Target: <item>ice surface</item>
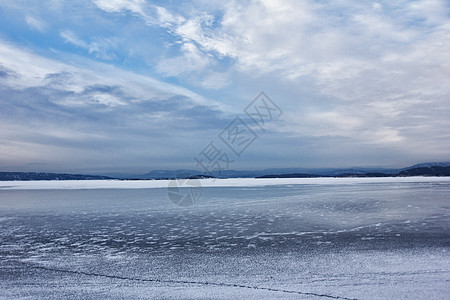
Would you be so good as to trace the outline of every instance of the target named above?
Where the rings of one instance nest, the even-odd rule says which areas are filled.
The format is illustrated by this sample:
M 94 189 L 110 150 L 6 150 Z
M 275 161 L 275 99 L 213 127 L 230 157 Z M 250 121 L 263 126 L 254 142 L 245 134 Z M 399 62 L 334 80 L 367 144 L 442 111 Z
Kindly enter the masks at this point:
M 446 178 L 396 178 L 368 179 L 364 178 L 316 179 L 244 180 L 246 186 L 236 180 L 202 181 L 203 190 L 202 197 L 195 206 L 179 208 L 171 202 L 161 181 L 127 182 L 50 182 L 8 182 L 0 191 L 0 298 L 7 299 L 39 298 L 128 299 L 288 299 L 445 299 L 450 291 L 450 262 L 449 258 L 450 226 L 450 181 Z M 145 186 L 158 183 L 162 186 Z

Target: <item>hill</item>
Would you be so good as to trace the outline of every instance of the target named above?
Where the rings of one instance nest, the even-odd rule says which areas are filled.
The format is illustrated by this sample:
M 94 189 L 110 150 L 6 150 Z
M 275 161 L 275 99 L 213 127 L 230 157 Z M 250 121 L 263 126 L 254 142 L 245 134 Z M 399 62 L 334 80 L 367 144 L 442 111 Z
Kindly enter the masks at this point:
M 0 172 L 0 181 L 23 181 L 46 180 L 96 180 L 115 179 L 107 176 L 87 175 L 76 174 L 54 173 L 50 173 L 28 172 Z
M 450 166 L 445 167 L 441 166 L 432 166 L 428 167 L 417 167 L 405 170 L 402 171 L 398 173 L 398 176 L 450 176 Z
M 163 179 L 186 178 L 196 178 L 200 179 L 205 178 L 303 178 L 326 177 L 394 177 L 398 176 L 402 177 L 409 176 L 450 176 L 450 162 L 432 162 L 414 165 L 406 168 L 396 169 L 370 168 L 349 168 L 345 169 L 331 168 L 320 168 L 316 169 L 298 168 L 285 168 L 258 170 L 223 170 L 220 172 L 215 171 L 210 174 L 204 174 L 197 170 L 153 170 L 148 173 L 139 175 L 130 175 L 108 174 L 109 176 L 56 173 L 24 172 L 0 172 L 0 181 L 20 181 L 43 180 L 107 180 L 111 179 L 134 180 L 148 180 Z

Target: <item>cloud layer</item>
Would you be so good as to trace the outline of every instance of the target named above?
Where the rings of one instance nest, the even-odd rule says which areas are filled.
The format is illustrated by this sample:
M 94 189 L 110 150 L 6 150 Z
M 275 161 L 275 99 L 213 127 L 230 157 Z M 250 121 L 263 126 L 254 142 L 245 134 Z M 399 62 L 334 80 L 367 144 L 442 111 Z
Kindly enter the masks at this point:
M 450 88 L 448 84 L 450 77 L 450 19 L 448 2 L 439 0 L 362 2 L 358 1 L 232 1 L 150 2 L 142 0 L 97 0 L 76 2 L 46 1 L 38 5 L 30 1 L 16 1 L 2 5 L 0 12 L 0 110 L 0 169 L 110 172 L 138 172 L 158 168 L 195 168 L 193 157 L 207 145 L 263 89 L 284 111 L 282 119 L 273 123 L 232 167 L 237 169 L 296 166 L 305 167 L 373 165 L 398 166 L 424 161 L 450 159 Z

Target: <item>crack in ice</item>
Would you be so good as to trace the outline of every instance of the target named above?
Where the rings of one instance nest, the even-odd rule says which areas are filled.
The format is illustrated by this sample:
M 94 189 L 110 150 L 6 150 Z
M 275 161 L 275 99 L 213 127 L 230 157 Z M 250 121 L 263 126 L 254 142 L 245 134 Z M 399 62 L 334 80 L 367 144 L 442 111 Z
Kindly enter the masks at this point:
M 126 280 L 144 282 L 169 283 L 184 284 L 207 285 L 212 286 L 229 287 L 250 289 L 259 290 L 264 290 L 268 291 L 302 295 L 321 297 L 333 299 L 352 300 L 358 300 L 355 298 L 351 298 L 339 296 L 335 296 L 326 294 L 322 294 L 311 292 L 305 292 L 265 287 L 258 286 L 254 286 L 238 284 L 226 283 L 214 282 L 202 281 L 180 280 L 174 280 L 151 278 L 143 278 L 129 277 L 116 275 L 112 275 L 90 272 L 70 270 L 47 267 L 46 266 L 32 265 L 27 263 L 21 262 L 23 264 L 31 268 L 49 271 L 81 275 L 107 278 L 114 279 Z

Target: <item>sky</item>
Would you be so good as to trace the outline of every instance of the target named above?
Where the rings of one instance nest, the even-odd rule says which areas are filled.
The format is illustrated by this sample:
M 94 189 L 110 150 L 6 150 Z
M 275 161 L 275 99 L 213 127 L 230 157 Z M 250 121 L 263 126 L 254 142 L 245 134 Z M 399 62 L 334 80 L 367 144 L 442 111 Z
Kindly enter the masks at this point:
M 393 1 L 304 1 L 300 0 L 208 1 L 83 0 L 77 1 L 44 0 L 40 1 L 0 0 L 0 171 L 72 172 L 97 174 L 122 173 L 139 174 L 158 169 L 255 169 L 297 167 L 315 168 L 330 167 L 402 167 L 423 162 L 450 160 L 450 2 L 441 0 Z

